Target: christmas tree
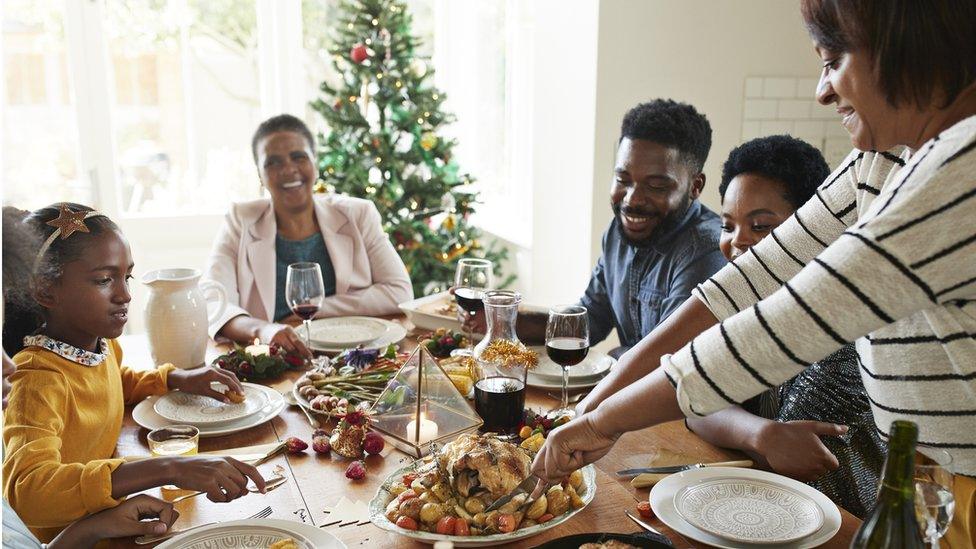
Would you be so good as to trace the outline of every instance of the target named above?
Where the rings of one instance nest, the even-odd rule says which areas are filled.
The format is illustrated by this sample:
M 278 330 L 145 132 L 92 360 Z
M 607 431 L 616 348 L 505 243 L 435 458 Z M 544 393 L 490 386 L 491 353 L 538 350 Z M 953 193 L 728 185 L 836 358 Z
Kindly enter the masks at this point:
M 414 55 L 420 41 L 411 34 L 411 19 L 403 2 L 388 0 L 340 0 L 335 12 L 331 46 L 332 64 L 341 82 L 338 86 L 325 81 L 319 86 L 324 96 L 311 103 L 313 108 L 324 117 L 329 130 L 319 137 L 318 163 L 321 180 L 316 191 L 340 193 L 372 200 L 382 216 L 384 227 L 409 271 L 416 295 L 426 295 L 446 289 L 452 283 L 457 261 L 464 257 L 481 257 L 495 261 L 496 279 L 500 281 L 499 262 L 506 257 L 507 250 L 482 246 L 479 230 L 468 223 L 476 201 L 476 194 L 465 189 L 475 180 L 461 170 L 451 154 L 456 142 L 438 134 L 454 117 L 443 110 L 445 95 L 432 85 L 433 73 L 428 61 Z M 510 277 L 498 286 L 508 285 L 514 277 Z

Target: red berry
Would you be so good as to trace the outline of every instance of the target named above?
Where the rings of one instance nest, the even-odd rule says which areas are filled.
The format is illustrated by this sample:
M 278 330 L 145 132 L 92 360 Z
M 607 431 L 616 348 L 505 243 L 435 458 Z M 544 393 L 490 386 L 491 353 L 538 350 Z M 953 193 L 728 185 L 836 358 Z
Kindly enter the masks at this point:
M 345 476 L 350 479 L 355 480 L 362 480 L 366 475 L 366 469 L 364 463 L 361 461 L 353 461 L 347 468 L 345 472 Z
M 454 338 L 450 337 L 446 337 L 444 341 L 444 346 L 449 347 L 454 346 L 455 342 Z
M 367 454 L 374 455 L 380 454 L 384 448 L 385 442 L 383 438 L 378 433 L 370 431 L 364 437 L 362 445 L 363 449 Z
M 289 437 L 286 441 L 286 448 L 289 453 L 301 453 L 308 448 L 308 444 L 304 441 L 296 437 Z
M 328 436 L 318 436 L 313 438 L 312 447 L 315 452 L 321 454 L 326 454 L 326 455 L 331 453 L 331 446 L 330 441 Z
M 224 359 L 218 359 L 217 361 L 217 365 L 222 368 L 225 367 L 226 363 Z

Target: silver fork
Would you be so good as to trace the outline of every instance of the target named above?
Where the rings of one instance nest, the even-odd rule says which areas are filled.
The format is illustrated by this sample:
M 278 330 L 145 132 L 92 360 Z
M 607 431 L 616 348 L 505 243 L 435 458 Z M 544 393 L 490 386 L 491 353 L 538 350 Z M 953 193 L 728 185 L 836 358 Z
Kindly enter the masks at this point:
M 163 534 L 155 536 L 141 536 L 135 539 L 136 545 L 145 545 L 159 542 L 184 533 L 191 530 L 214 524 L 217 522 L 211 522 L 179 530 L 172 530 Z M 266 518 L 273 514 L 273 509 L 269 506 L 251 516 L 242 520 L 249 520 Z

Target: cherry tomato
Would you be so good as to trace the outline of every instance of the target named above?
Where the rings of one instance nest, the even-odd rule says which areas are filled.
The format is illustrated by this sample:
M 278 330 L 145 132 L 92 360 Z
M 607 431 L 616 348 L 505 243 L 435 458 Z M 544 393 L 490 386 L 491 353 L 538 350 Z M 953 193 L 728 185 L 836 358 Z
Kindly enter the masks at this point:
M 544 523 L 550 520 L 555 517 L 552 514 L 548 513 L 542 515 L 537 519 L 536 520 L 538 524 Z
M 455 525 L 458 519 L 454 517 L 450 516 L 445 516 L 438 520 L 435 529 L 436 533 L 450 535 L 454 533 L 455 529 Z
M 417 522 L 413 519 L 407 516 L 400 516 L 396 521 L 396 526 L 406 529 L 411 530 L 417 530 L 418 526 Z
M 413 473 L 409 473 L 404 475 L 403 474 L 402 480 L 404 485 L 408 486 L 409 487 L 418 476 L 417 474 Z
M 455 523 L 454 528 L 454 535 L 459 536 L 470 536 L 470 529 L 468 524 L 466 520 L 462 518 L 458 518 Z
M 646 518 L 653 518 L 653 512 L 650 505 L 649 501 L 641 501 L 636 506 L 637 510 L 641 517 Z

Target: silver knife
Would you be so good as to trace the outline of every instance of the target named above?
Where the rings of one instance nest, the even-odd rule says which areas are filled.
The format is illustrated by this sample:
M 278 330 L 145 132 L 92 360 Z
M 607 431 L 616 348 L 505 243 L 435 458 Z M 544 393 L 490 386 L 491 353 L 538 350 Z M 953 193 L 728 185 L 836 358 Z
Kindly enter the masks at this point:
M 655 474 L 667 474 L 680 472 L 705 467 L 751 467 L 754 463 L 750 460 L 740 460 L 736 461 L 732 461 L 712 463 L 701 463 L 680 465 L 627 469 L 615 472 L 617 476 L 626 477 L 631 477 L 646 473 Z
M 522 506 L 530 504 L 536 500 L 545 490 L 548 484 L 536 476 L 531 474 L 506 495 L 502 496 L 485 509 L 485 513 L 496 510 L 506 504 L 521 493 L 530 494 Z
M 631 512 L 629 510 L 625 510 L 626 515 L 633 521 L 641 527 L 650 532 L 666 538 L 662 533 L 647 523 L 641 520 Z

